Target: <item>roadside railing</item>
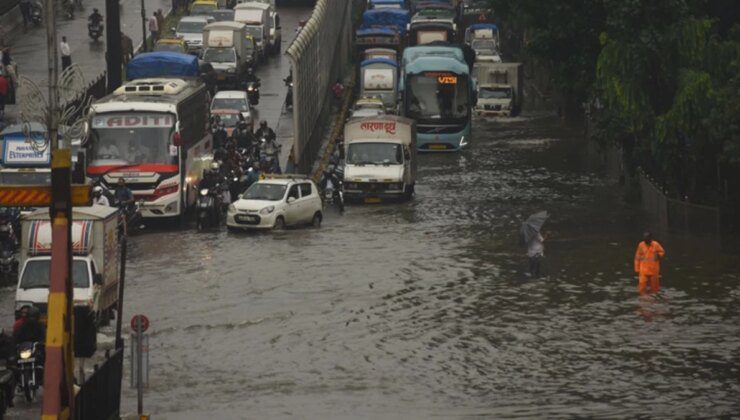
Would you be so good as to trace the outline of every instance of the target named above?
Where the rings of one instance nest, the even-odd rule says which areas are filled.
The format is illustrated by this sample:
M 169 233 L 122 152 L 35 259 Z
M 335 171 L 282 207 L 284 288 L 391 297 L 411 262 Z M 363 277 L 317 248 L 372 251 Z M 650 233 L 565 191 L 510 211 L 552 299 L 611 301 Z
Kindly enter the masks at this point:
M 120 408 L 122 379 L 123 359 L 124 352 L 123 348 L 119 348 L 111 355 L 106 350 L 105 360 L 101 366 L 96 365 L 93 374 L 83 383 L 75 397 L 75 413 L 74 418 L 78 420 L 86 420 L 91 419 L 108 420 L 120 418 Z

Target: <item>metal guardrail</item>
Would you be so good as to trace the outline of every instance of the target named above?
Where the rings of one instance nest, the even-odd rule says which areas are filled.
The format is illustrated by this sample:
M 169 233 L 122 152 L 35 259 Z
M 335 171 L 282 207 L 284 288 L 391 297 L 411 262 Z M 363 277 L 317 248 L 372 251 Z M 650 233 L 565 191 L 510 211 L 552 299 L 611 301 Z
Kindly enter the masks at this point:
M 97 419 L 104 420 L 119 418 L 120 410 L 123 362 L 124 352 L 123 347 L 114 351 L 112 356 L 106 353 L 106 358 L 101 367 L 96 366 L 94 373 L 86 380 L 75 397 L 74 412 L 74 419 L 79 420 Z
M 330 97 L 330 88 L 340 77 L 350 61 L 352 41 L 352 10 L 354 2 L 346 0 L 318 0 L 311 17 L 287 50 L 286 54 L 291 60 L 293 76 L 293 97 L 294 155 L 298 167 L 303 173 L 309 168 L 318 149 L 320 128 L 331 104 Z

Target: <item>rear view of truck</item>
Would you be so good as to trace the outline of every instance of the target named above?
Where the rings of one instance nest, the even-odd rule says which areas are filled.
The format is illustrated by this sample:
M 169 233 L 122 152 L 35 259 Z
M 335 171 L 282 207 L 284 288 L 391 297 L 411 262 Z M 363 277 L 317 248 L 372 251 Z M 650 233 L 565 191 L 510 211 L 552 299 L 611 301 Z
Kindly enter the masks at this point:
M 520 112 L 523 101 L 523 67 L 521 63 L 476 62 L 474 72 L 477 81 L 478 89 L 478 100 L 475 110 L 478 115 L 499 116 L 512 117 Z

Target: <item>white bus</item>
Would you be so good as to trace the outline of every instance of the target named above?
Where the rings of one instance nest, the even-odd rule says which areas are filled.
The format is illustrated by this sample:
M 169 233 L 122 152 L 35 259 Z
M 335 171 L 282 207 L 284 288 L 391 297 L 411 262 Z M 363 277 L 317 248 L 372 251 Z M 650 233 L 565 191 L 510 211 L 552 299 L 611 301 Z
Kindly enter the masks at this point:
M 202 175 L 202 156 L 212 153 L 212 141 L 208 129 L 208 94 L 205 85 L 199 81 L 168 78 L 154 78 L 131 81 L 92 105 L 90 110 L 89 129 L 88 176 L 99 180 L 111 190 L 115 189 L 118 178 L 123 178 L 141 205 L 142 215 L 146 218 L 184 217 L 188 207 L 194 204 L 196 197 L 194 186 L 199 182 Z

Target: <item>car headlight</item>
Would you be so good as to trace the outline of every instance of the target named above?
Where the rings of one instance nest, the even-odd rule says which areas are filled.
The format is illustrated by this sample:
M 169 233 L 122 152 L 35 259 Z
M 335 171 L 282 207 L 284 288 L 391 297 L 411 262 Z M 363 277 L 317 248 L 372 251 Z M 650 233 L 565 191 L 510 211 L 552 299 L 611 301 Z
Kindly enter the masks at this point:
M 260 209 L 260 214 L 265 215 L 269 214 L 273 212 L 275 208 L 274 206 L 270 206 L 266 207 L 261 210 Z
M 402 190 L 403 188 L 403 184 L 401 183 L 390 183 L 388 187 L 389 190 Z
M 234 68 L 227 68 L 226 71 L 228 73 L 235 73 L 236 69 Z
M 254 91 L 254 87 L 253 86 L 249 86 L 248 89 L 249 92 L 253 92 Z
M 230 213 L 236 213 L 236 208 L 234 204 L 230 204 L 227 211 Z
M 30 358 L 32 354 L 32 350 L 30 349 L 21 350 L 19 355 L 21 359 L 26 359 Z
M 207 189 L 201 189 L 200 191 L 200 195 L 203 196 L 209 195 L 208 194 L 209 190 Z

